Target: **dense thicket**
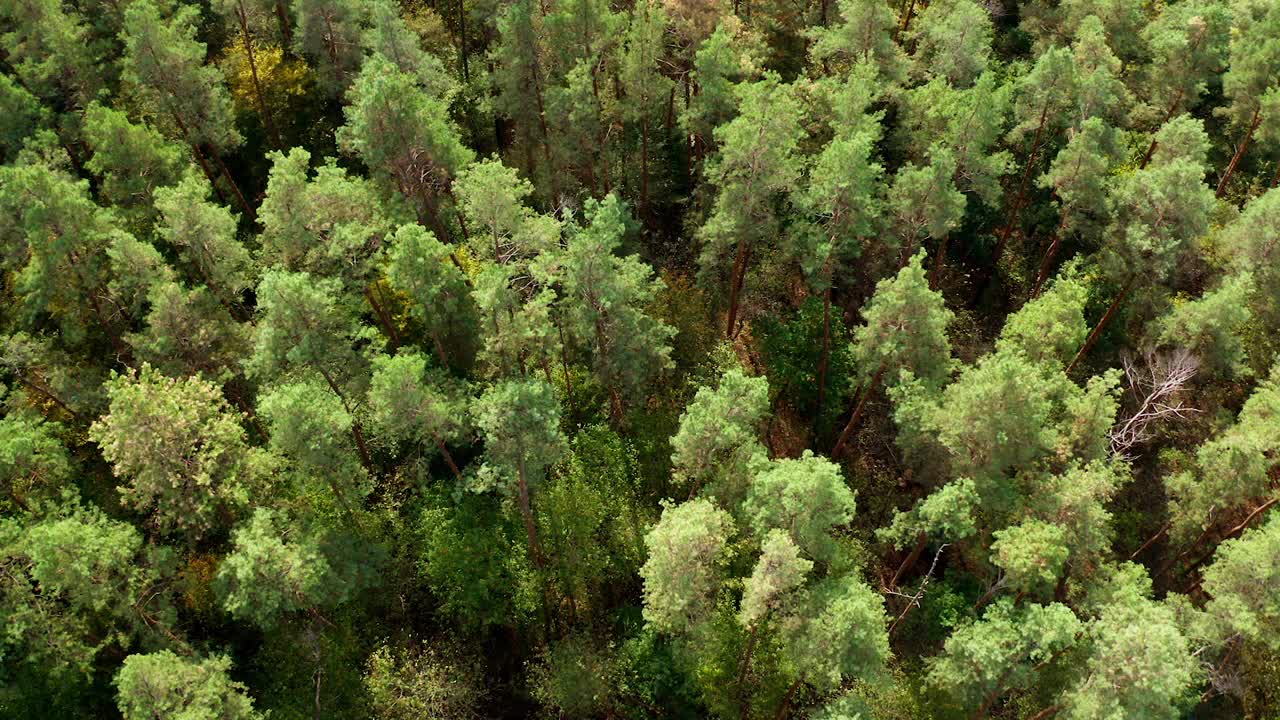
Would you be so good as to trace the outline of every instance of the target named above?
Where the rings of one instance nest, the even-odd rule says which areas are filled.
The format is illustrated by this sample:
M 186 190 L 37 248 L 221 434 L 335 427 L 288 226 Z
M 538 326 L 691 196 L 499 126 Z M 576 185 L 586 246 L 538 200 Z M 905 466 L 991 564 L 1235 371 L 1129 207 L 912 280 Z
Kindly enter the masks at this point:
M 1274 0 L 154 0 L 0 0 L 0 716 L 200 720 L 564 718 L 1070 719 L 1280 718 L 1280 7 Z

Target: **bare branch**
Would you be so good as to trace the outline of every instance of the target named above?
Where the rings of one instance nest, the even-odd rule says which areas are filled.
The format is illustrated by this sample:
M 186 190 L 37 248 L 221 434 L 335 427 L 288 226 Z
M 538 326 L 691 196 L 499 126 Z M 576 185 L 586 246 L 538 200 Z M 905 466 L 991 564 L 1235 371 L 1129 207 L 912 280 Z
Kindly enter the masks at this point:
M 1197 373 L 1200 363 L 1199 359 L 1187 349 L 1181 348 L 1166 354 L 1146 353 L 1139 364 L 1131 355 L 1126 355 L 1123 360 L 1128 385 L 1138 405 L 1137 409 L 1109 433 L 1112 453 L 1119 457 L 1130 460 L 1133 448 L 1151 439 L 1159 424 L 1171 418 L 1184 419 L 1200 410 L 1184 404 L 1178 394 Z

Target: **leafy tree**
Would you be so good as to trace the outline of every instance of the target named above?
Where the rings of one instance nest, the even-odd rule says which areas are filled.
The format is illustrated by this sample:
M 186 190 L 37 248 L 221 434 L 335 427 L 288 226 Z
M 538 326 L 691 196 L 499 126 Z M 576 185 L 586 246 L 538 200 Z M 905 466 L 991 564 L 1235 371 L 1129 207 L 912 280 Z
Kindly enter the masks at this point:
M 472 410 L 476 424 L 485 441 L 485 466 L 482 472 L 486 480 L 499 483 L 506 489 L 514 490 L 525 525 L 529 556 L 537 567 L 545 562 L 538 540 L 531 500 L 531 486 L 541 482 L 546 471 L 563 454 L 565 439 L 560 430 L 560 405 L 551 386 L 538 380 L 507 380 L 489 388 L 474 404 Z
M 27 417 L 14 414 L 0 420 L 0 478 L 6 498 L 0 509 L 11 515 L 18 515 L 17 511 L 34 512 L 45 502 L 56 499 L 59 492 L 71 479 L 73 467 L 66 448 L 56 434 L 58 426 L 38 418 Z
M 905 80 L 907 66 L 905 54 L 895 40 L 898 27 L 898 17 L 888 5 L 877 0 L 841 0 L 838 4 L 840 21 L 828 27 L 813 27 L 810 32 L 814 40 L 809 52 L 813 59 L 825 63 L 837 61 L 853 64 L 872 63 L 876 66 L 880 77 L 892 83 L 900 83 Z
M 740 297 L 752 248 L 771 236 L 778 219 L 774 211 L 775 196 L 792 190 L 801 170 L 801 162 L 797 152 L 801 134 L 799 123 L 801 108 L 790 88 L 781 84 L 776 76 L 768 75 L 762 81 L 736 86 L 740 115 L 714 131 L 719 151 L 709 162 L 706 174 L 719 191 L 711 215 L 699 231 L 703 244 L 699 262 L 704 274 L 720 267 L 727 249 L 736 244 L 733 266 L 729 274 L 728 315 L 726 323 L 726 336 L 735 336 Z
M 282 139 L 266 99 L 259 73 L 255 50 L 254 32 L 261 19 L 269 10 L 268 5 L 275 5 L 261 0 L 220 0 L 212 4 L 215 11 L 227 18 L 233 18 L 238 28 L 241 42 L 249 68 L 253 91 L 261 122 L 277 148 L 282 147 Z
M 180 146 L 172 143 L 150 126 L 132 123 L 125 113 L 95 103 L 88 107 L 84 116 L 84 134 L 86 143 L 94 154 L 85 162 L 85 168 L 101 179 L 98 198 L 120 209 L 127 217 L 134 218 L 139 229 L 147 228 L 158 213 L 154 207 L 157 190 L 178 183 L 189 163 Z
M 386 277 L 392 287 L 409 297 L 409 314 L 418 321 L 432 341 L 438 360 L 442 366 L 448 368 L 456 361 L 447 350 L 445 341 L 457 335 L 472 330 L 477 322 L 475 305 L 467 287 L 469 280 L 462 271 L 450 263 L 452 252 L 427 230 L 415 225 L 403 225 L 391 237 L 386 252 L 387 258 Z
M 13 68 L 12 72 L 27 91 L 48 102 L 56 102 L 55 107 L 85 108 L 100 94 L 107 79 L 99 70 L 104 48 L 90 39 L 90 31 L 78 13 L 52 0 L 41 0 L 30 3 L 6 2 L 0 9 L 0 15 L 6 19 L 5 31 L 0 40 L 7 51 L 7 64 Z
M 1019 606 L 1006 599 L 998 601 L 987 608 L 981 618 L 957 628 L 946 640 L 942 653 L 929 661 L 927 679 L 931 686 L 941 690 L 963 709 L 974 709 L 974 717 L 984 717 L 992 710 L 1001 697 L 1013 690 L 1032 686 L 1039 672 L 1075 644 L 1084 627 L 1070 608 L 1058 603 L 1046 605 L 1028 604 Z
M 640 573 L 644 581 L 644 619 L 660 631 L 668 633 L 686 633 L 705 621 L 713 608 L 716 594 L 723 576 L 727 547 L 733 531 L 733 522 L 729 514 L 713 505 L 711 501 L 699 498 L 679 505 L 665 504 L 660 521 L 644 539 L 650 554 Z
M 225 656 L 217 656 L 199 660 L 185 658 L 167 650 L 155 653 L 132 655 L 125 659 L 114 681 L 117 691 L 118 708 L 126 720 L 166 717 L 182 718 L 186 720 L 248 720 L 261 717 L 255 710 L 243 684 L 230 679 L 231 659 Z
M 1139 281 L 1160 283 L 1169 274 L 1186 246 L 1208 229 L 1209 214 L 1213 204 L 1209 189 L 1204 183 L 1203 157 L 1189 156 L 1157 158 L 1158 162 L 1122 178 L 1111 193 L 1109 204 L 1114 218 L 1107 232 L 1112 239 L 1106 246 L 1106 266 L 1121 288 L 1068 367 L 1069 372 L 1088 354 L 1126 296 Z
M 447 195 L 454 176 L 473 159 L 473 152 L 462 144 L 457 129 L 449 120 L 446 101 L 419 87 L 415 77 L 403 71 L 386 58 L 375 55 L 367 60 L 345 96 L 349 104 L 344 109 L 345 125 L 338 130 L 338 142 L 345 151 L 359 158 L 374 175 L 404 196 L 415 210 L 420 224 L 431 224 L 438 237 L 449 237 L 441 215 L 441 195 Z
M 250 375 L 266 379 L 278 378 L 293 370 L 310 370 L 321 376 L 330 390 L 340 401 L 343 413 L 351 419 L 350 429 L 365 467 L 371 464 L 360 423 L 353 417 L 366 382 L 366 364 L 353 345 L 357 331 L 350 315 L 338 300 L 338 283 L 332 280 L 315 278 L 308 274 L 272 270 L 264 274 L 256 292 L 260 317 L 255 334 L 253 353 L 246 364 Z
M 970 0 L 947 0 L 943 2 L 932 2 L 921 14 L 912 37 L 916 47 L 915 56 L 920 73 L 941 77 L 957 87 L 967 86 L 986 69 L 990 54 L 993 31 L 989 13 L 979 4 Z
M 1151 116 L 1157 126 L 1162 125 L 1182 111 L 1195 108 L 1207 90 L 1209 82 L 1226 61 L 1230 36 L 1231 12 L 1226 3 L 1208 0 L 1166 6 L 1142 31 L 1143 40 L 1151 53 L 1151 62 L 1145 69 L 1141 87 L 1145 93 L 1143 114 Z M 1143 162 L 1148 162 L 1157 145 L 1154 140 Z
M 155 193 L 155 206 L 162 216 L 156 233 L 178 251 L 191 278 L 205 285 L 228 308 L 238 307 L 242 301 L 242 294 L 253 285 L 254 266 L 249 251 L 236 239 L 236 220 L 229 210 L 208 201 L 208 185 L 191 175 L 172 187 L 158 189 Z
M 151 285 L 146 296 L 148 308 L 143 331 L 127 334 L 125 338 L 138 361 L 153 366 L 162 373 L 171 377 L 200 375 L 206 381 L 228 383 L 241 373 L 240 365 L 251 349 L 251 328 L 237 322 L 222 303 L 205 286 L 189 289 L 175 281 L 162 281 Z M 238 389 L 232 393 L 232 400 L 245 409 L 243 397 Z
M 216 68 L 204 65 L 206 46 L 195 39 L 199 10 L 194 6 L 180 5 L 171 17 L 165 18 L 153 0 L 130 4 L 125 11 L 122 37 L 125 49 L 122 65 L 122 80 L 132 87 L 141 111 L 172 125 L 166 128 L 191 147 L 211 184 L 215 180 L 202 148 L 208 148 L 246 216 L 253 219 L 253 211 L 220 159 L 220 155 L 238 148 L 243 140 L 233 122 L 231 99 Z
M 659 71 L 659 63 L 663 50 L 667 19 L 662 3 L 652 0 L 641 0 L 632 10 L 630 23 L 623 44 L 619 72 L 624 95 L 623 117 L 639 126 L 641 141 L 641 182 L 639 206 L 643 215 L 648 213 L 650 193 L 650 174 L 649 165 L 651 124 L 654 111 L 660 100 L 671 92 L 671 81 Z
M 348 0 L 300 0 L 293 4 L 297 32 L 293 37 L 295 51 L 309 58 L 317 67 L 322 85 L 330 94 L 337 95 L 348 89 L 352 79 L 361 68 L 363 57 L 361 38 L 362 27 L 372 6 Z
M 144 547 L 142 536 L 130 524 L 109 519 L 98 509 L 71 505 L 26 526 L 8 518 L 0 522 L 0 568 L 0 598 L 8 621 L 3 645 L 7 656 L 13 653 L 54 676 L 65 677 L 65 673 L 89 673 L 95 661 L 105 650 L 125 651 L 137 641 L 150 648 L 182 643 L 173 632 L 177 622 L 162 574 L 168 564 L 165 553 Z
M 400 5 L 386 0 L 379 0 L 369 5 L 370 25 L 362 34 L 362 44 L 373 54 L 390 60 L 401 72 L 415 77 L 421 87 L 433 96 L 446 97 L 454 90 L 454 82 L 439 59 L 422 48 L 421 39 L 400 15 Z
M 620 258 L 615 254 L 621 245 L 628 217 L 616 195 L 611 194 L 600 203 L 588 202 L 586 209 L 587 226 L 569 234 L 566 250 L 550 259 L 551 267 L 542 266 L 542 273 L 560 282 L 565 296 L 561 301 L 570 332 L 576 336 L 593 338 L 593 359 L 598 375 L 609 390 L 616 420 L 622 417 L 624 399 L 631 402 L 641 399 L 659 372 L 672 366 L 670 340 L 676 330 L 645 312 L 663 286 L 661 280 L 652 279 L 652 269 L 636 256 Z
M 275 628 L 289 616 L 298 612 L 318 613 L 340 605 L 369 583 L 367 558 L 361 559 L 337 552 L 322 536 L 302 531 L 279 512 L 259 507 L 245 525 L 234 530 L 232 550 L 219 565 L 215 585 L 223 606 L 233 617 L 250 622 L 265 630 Z
M 117 477 L 125 483 L 118 488 L 127 504 L 150 515 L 155 528 L 162 533 L 177 533 L 196 540 L 226 521 L 227 515 L 248 504 L 250 491 L 255 489 L 253 456 L 235 415 L 230 412 L 217 386 L 198 378 L 171 380 L 146 364 L 141 371 L 118 375 L 106 384 L 111 411 L 91 427 L 90 436 L 98 444 Z
M 375 359 L 369 394 L 373 424 L 383 436 L 393 442 L 431 443 L 438 449 L 456 478 L 461 479 L 461 472 L 447 446 L 449 442 L 461 439 L 465 430 L 463 423 L 465 404 L 462 387 L 437 371 L 428 371 L 425 357 L 417 353 L 403 352 L 394 356 L 381 356 Z
M 383 643 L 369 656 L 364 681 L 377 716 L 386 720 L 411 720 L 427 717 L 443 720 L 467 720 L 478 716 L 478 708 L 485 697 L 485 690 L 478 675 L 479 669 L 467 656 L 455 656 L 451 648 L 427 647 L 421 649 L 397 648 Z
M 946 329 L 953 315 L 945 306 L 941 295 L 929 289 L 922 266 L 923 252 L 918 254 L 894 276 L 878 282 L 874 293 L 861 312 L 866 324 L 857 328 L 852 349 L 854 363 L 861 389 L 861 396 L 831 454 L 836 457 L 849 439 L 866 406 L 866 400 L 879 384 L 886 372 L 908 371 L 928 385 L 936 387 L 942 383 L 952 367 Z
M 1280 31 L 1280 9 L 1263 4 L 1240 3 L 1233 17 L 1234 25 L 1229 48 L 1229 62 L 1226 72 L 1222 75 L 1223 91 L 1230 104 L 1219 110 L 1227 119 L 1233 129 L 1243 134 L 1229 163 L 1221 175 L 1215 195 L 1220 198 L 1226 193 L 1229 183 L 1254 136 L 1265 121 L 1269 127 L 1277 122 L 1277 118 L 1264 116 L 1264 109 L 1274 112 L 1274 102 L 1267 101 L 1280 95 L 1277 79 L 1280 75 L 1280 44 L 1275 39 Z
M 767 457 L 766 450 L 760 440 L 761 434 L 760 426 L 768 410 L 768 384 L 765 379 L 748 377 L 739 368 L 731 368 L 724 373 L 717 386 L 700 388 L 681 416 L 678 430 L 670 441 L 673 451 L 671 459 L 673 477 L 678 483 L 690 485 L 690 496 L 705 487 L 710 493 L 731 498 L 740 497 L 748 483 L 755 458 Z
M 1240 538 L 1226 541 L 1219 546 L 1214 561 L 1204 571 L 1203 589 L 1212 598 L 1206 606 L 1206 611 L 1225 627 L 1222 635 L 1238 633 L 1250 641 L 1274 647 L 1278 641 L 1274 631 L 1280 618 L 1280 597 L 1275 590 L 1277 569 L 1272 561 L 1280 539 L 1280 522 L 1273 517 L 1260 527 L 1246 531 Z
M 845 483 L 839 467 L 826 459 L 807 452 L 801 458 L 777 460 L 755 475 L 742 508 L 747 523 L 758 537 L 765 537 L 770 529 L 783 529 L 808 557 L 829 562 L 836 549 L 829 534 L 832 528 L 845 525 L 852 519 L 855 511 L 855 497 Z
M 1155 718 L 1178 718 L 1197 674 L 1196 660 L 1170 608 L 1142 597 L 1122 597 L 1102 608 L 1099 617 L 1088 626 L 1089 653 L 1080 679 L 1061 696 L 1062 716 L 1074 720 L 1086 718 L 1136 716 Z

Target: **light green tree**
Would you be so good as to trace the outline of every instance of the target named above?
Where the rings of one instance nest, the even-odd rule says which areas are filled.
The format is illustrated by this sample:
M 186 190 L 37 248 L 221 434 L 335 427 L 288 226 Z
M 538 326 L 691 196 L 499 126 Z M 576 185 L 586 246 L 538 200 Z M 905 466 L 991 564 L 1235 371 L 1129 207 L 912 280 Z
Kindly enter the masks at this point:
M 702 273 L 721 274 L 726 252 L 736 245 L 732 268 L 728 271 L 729 287 L 727 305 L 726 336 L 736 336 L 740 297 L 752 249 L 774 236 L 778 219 L 774 212 L 774 199 L 793 190 L 803 165 L 797 150 L 802 133 L 800 125 L 801 107 L 789 86 L 781 84 L 776 75 L 767 75 L 763 80 L 736 86 L 740 115 L 715 130 L 715 138 L 720 150 L 708 163 L 706 173 L 718 191 L 711 215 L 699 231 L 703 246 L 699 261 Z
M 138 371 L 116 376 L 105 386 L 110 400 L 110 412 L 91 427 L 89 436 L 97 443 L 117 478 L 125 483 L 118 487 L 126 504 L 150 516 L 152 525 L 162 534 L 174 533 L 195 540 L 227 521 L 227 517 L 246 505 L 255 486 L 253 456 L 237 418 L 228 408 L 218 387 L 197 377 L 178 380 L 166 377 L 146 364 Z
M 514 491 L 525 527 L 529 556 L 537 567 L 546 563 L 537 536 L 537 529 L 532 510 L 532 486 L 541 483 L 548 468 L 562 456 L 565 448 L 565 439 L 560 429 L 561 410 L 559 401 L 550 385 L 538 380 L 506 380 L 488 389 L 473 403 L 472 412 L 477 427 L 485 442 L 485 466 L 481 469 L 482 478 L 498 484 L 505 490 Z
M 710 500 L 699 498 L 677 505 L 665 505 L 659 523 L 644 537 L 649 556 L 640 572 L 644 582 L 644 619 L 660 631 L 673 634 L 688 633 L 705 622 L 712 611 L 726 568 L 728 544 L 734 531 L 733 521 L 728 513 L 716 507 Z
M 755 459 L 768 457 L 761 439 L 761 424 L 769 409 L 768 384 L 764 377 L 750 377 L 737 367 L 728 370 L 722 375 L 717 386 L 700 388 L 681 415 L 678 429 L 670 441 L 673 452 L 671 456 L 673 479 L 682 485 L 688 484 L 690 497 L 705 487 L 710 494 L 731 499 L 742 497 L 749 481 Z
M 177 720 L 253 720 L 263 716 L 256 711 L 244 685 L 230 678 L 231 659 L 223 655 L 200 659 L 187 658 L 166 650 L 154 653 L 131 655 L 125 659 L 113 682 L 117 693 L 117 706 L 125 720 L 146 720 L 159 717 L 173 718 Z
M 865 409 L 867 398 L 877 387 L 888 372 L 894 384 L 900 371 L 908 371 L 927 385 L 938 388 L 953 368 L 946 329 L 953 316 L 940 294 L 929 289 L 922 265 L 923 253 L 918 254 L 893 277 L 881 280 L 862 311 L 865 323 L 856 330 L 852 351 L 861 391 L 858 402 L 830 455 L 837 456 L 849 440 L 853 430 Z

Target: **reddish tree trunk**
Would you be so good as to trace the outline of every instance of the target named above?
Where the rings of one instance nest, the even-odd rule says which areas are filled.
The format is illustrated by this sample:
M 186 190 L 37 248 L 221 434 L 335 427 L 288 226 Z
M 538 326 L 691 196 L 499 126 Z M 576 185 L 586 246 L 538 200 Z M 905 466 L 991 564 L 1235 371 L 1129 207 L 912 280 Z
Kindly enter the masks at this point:
M 736 335 L 735 328 L 737 321 L 739 296 L 745 273 L 747 246 L 747 241 L 743 239 L 738 243 L 733 270 L 730 281 L 729 306 L 726 327 L 726 338 L 731 339 Z
M 1244 137 L 1233 156 L 1217 187 L 1215 197 L 1220 198 L 1225 194 L 1226 188 L 1240 161 L 1248 148 L 1254 133 L 1261 122 L 1260 107 L 1254 112 L 1251 123 Z
M 1131 278 L 1116 297 L 1093 329 L 1082 347 L 1063 372 L 1069 374 L 1090 351 L 1096 343 L 1102 332 L 1113 317 L 1116 311 L 1134 284 L 1135 279 Z
M 815 413 L 815 425 L 819 422 L 824 404 L 830 354 L 831 332 L 831 321 L 830 323 L 832 290 L 829 283 L 824 295 L 823 333 L 820 359 L 817 370 L 817 395 Z
M 236 7 L 236 15 L 241 28 L 244 48 L 251 72 L 251 77 L 258 106 L 263 119 L 263 123 L 272 139 L 275 149 L 282 149 L 282 140 L 268 111 L 256 66 L 256 61 L 247 23 L 247 19 L 243 0 Z
M 838 457 L 848 441 L 855 426 L 865 410 L 867 399 L 877 387 L 887 367 L 887 361 L 882 363 L 873 377 L 865 386 L 850 418 L 830 454 L 833 458 Z

